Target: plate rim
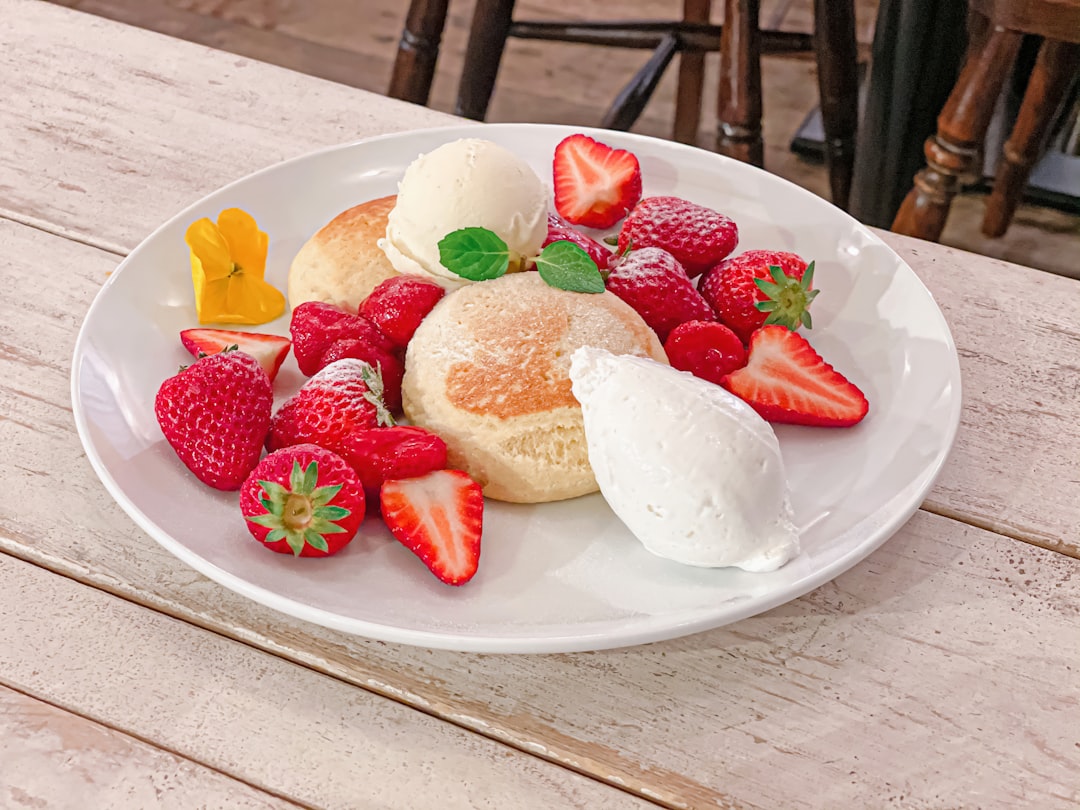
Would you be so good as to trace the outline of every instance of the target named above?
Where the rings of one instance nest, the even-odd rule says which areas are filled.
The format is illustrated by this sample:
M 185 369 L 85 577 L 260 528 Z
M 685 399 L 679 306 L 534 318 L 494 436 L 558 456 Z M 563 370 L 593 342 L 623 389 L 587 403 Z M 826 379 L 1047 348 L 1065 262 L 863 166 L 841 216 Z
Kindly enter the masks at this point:
M 515 123 L 480 124 L 470 123 L 389 132 L 327 146 L 268 165 L 210 191 L 159 224 L 126 255 L 95 295 L 84 315 L 72 352 L 70 391 L 75 428 L 90 465 L 109 494 L 136 524 L 179 560 L 225 588 L 273 610 L 319 626 L 376 641 L 463 652 L 497 654 L 550 654 L 618 649 L 683 637 L 734 623 L 793 601 L 844 573 L 881 547 L 917 512 L 942 471 L 954 447 L 961 420 L 963 400 L 962 379 L 957 348 L 948 322 L 929 289 L 906 261 L 873 230 L 827 200 L 782 177 L 698 147 L 641 134 L 574 125 Z M 369 144 L 411 137 L 467 137 L 494 129 L 507 131 L 522 130 L 569 134 L 580 132 L 601 139 L 605 137 L 646 144 L 662 144 L 665 149 L 702 155 L 764 174 L 799 195 L 829 206 L 873 243 L 888 252 L 933 305 L 942 328 L 950 358 L 949 383 L 954 391 L 942 444 L 932 462 L 922 469 L 920 486 L 915 487 L 892 517 L 876 529 L 871 540 L 862 541 L 827 565 L 814 570 L 771 593 L 730 604 L 721 617 L 715 614 L 643 628 L 625 619 L 621 630 L 537 636 L 508 636 L 438 632 L 392 626 L 340 615 L 299 601 L 250 582 L 218 566 L 194 552 L 148 518 L 112 477 L 93 442 L 81 398 L 80 375 L 87 339 L 87 324 L 122 272 L 157 235 L 204 205 L 207 199 L 292 164 L 315 160 L 325 155 L 360 148 Z

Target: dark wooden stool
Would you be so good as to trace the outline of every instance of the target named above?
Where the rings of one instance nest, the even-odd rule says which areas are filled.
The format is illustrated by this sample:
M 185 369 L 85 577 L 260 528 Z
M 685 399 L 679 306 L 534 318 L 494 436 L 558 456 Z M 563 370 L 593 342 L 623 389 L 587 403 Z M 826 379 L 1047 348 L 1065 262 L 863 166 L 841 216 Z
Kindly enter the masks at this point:
M 705 52 L 721 51 L 721 76 L 717 151 L 762 166 L 760 55 L 772 53 L 815 51 L 818 60 L 822 110 L 833 202 L 846 207 L 851 183 L 857 115 L 856 49 L 853 0 L 815 0 L 815 35 L 758 29 L 759 0 L 725 0 L 725 26 L 709 25 L 710 0 L 684 0 L 681 21 L 535 22 L 513 19 L 514 0 L 477 0 L 454 113 L 481 121 L 485 117 L 507 39 L 513 37 L 654 50 L 653 55 L 621 91 L 600 124 L 606 128 L 626 130 L 637 120 L 674 55 L 680 54 L 673 138 L 693 144 L 699 127 Z M 426 105 L 447 13 L 447 0 L 412 0 L 399 47 L 388 95 Z
M 1006 144 L 984 217 L 983 232 L 990 236 L 1002 236 L 1012 219 L 1031 170 L 1045 147 L 1053 120 L 1080 68 L 1080 0 L 970 0 L 969 46 L 959 78 L 938 119 L 937 133 L 925 141 L 926 167 L 919 172 L 891 227 L 896 232 L 933 241 L 940 239 L 952 201 L 960 187 L 962 177 L 972 174 L 996 104 L 1025 34 L 1044 37 L 1014 128 Z

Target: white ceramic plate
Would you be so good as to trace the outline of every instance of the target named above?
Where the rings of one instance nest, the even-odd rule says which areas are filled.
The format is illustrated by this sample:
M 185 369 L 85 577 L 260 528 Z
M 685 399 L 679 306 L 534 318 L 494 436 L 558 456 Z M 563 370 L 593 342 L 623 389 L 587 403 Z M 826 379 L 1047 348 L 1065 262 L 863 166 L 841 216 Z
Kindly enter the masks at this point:
M 482 135 L 523 156 L 548 183 L 555 143 L 578 128 L 531 125 L 492 125 L 409 132 L 332 148 L 268 168 L 213 193 L 161 226 L 124 261 L 98 295 L 83 324 L 74 354 L 72 392 L 76 424 L 90 460 L 111 495 L 145 531 L 184 562 L 228 588 L 292 616 L 367 637 L 424 646 L 486 652 L 561 652 L 626 646 L 694 633 L 759 613 L 806 593 L 854 565 L 887 540 L 915 511 L 945 461 L 960 419 L 960 377 L 956 350 L 941 311 L 911 269 L 870 231 L 827 202 L 781 179 L 733 160 L 670 142 L 614 132 L 592 133 L 606 142 L 635 151 L 641 162 L 646 194 L 677 194 L 733 216 L 740 229 L 739 249 L 768 248 L 794 251 L 817 262 L 813 345 L 866 393 L 872 408 L 863 423 L 847 431 L 780 426 L 778 430 L 804 553 L 775 573 L 685 567 L 650 555 L 624 528 L 599 495 L 547 505 L 487 504 L 480 571 L 464 588 L 445 587 L 375 519 L 365 522 L 360 535 L 339 555 L 324 559 L 298 559 L 269 552 L 249 537 L 233 494 L 204 487 L 178 461 L 160 433 L 152 410 L 156 389 L 188 357 L 178 341 L 179 331 L 196 325 L 184 231 L 191 221 L 236 205 L 250 212 L 270 237 L 267 279 L 284 290 L 290 260 L 311 234 L 342 210 L 361 201 L 396 192 L 396 183 L 415 156 L 458 137 Z M 303 382 L 290 355 L 275 384 L 279 402 Z M 287 334 L 288 315 L 259 330 Z

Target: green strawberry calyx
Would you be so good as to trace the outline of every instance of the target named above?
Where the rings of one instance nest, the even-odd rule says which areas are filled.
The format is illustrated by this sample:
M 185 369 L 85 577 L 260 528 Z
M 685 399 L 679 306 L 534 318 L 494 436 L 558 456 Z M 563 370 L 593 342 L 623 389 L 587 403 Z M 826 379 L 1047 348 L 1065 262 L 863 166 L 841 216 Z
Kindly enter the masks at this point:
M 295 556 L 299 556 L 307 544 L 323 553 L 329 551 L 325 535 L 347 531 L 335 522 L 352 513 L 344 507 L 330 505 L 343 486 L 335 485 L 318 487 L 318 464 L 314 460 L 303 470 L 298 459 L 294 459 L 288 487 L 273 481 L 258 480 L 263 492 L 260 502 L 266 510 L 265 514 L 247 517 L 248 521 L 271 529 L 263 542 L 269 544 L 285 540 Z
M 764 325 L 778 324 L 794 331 L 801 326 L 812 329 L 812 321 L 808 307 L 820 291 L 811 289 L 815 263 L 811 261 L 800 279 L 786 275 L 781 266 L 769 265 L 770 279 L 754 278 L 755 285 L 766 295 L 766 299 L 755 303 L 756 310 L 768 313 Z
M 441 264 L 456 275 L 471 281 L 489 280 L 500 277 L 510 270 L 512 256 L 509 247 L 497 234 L 485 228 L 469 227 L 450 232 L 438 243 Z M 567 240 L 559 240 L 546 245 L 538 256 L 529 258 L 521 264 L 533 263 L 543 281 L 550 286 L 564 290 L 583 293 L 602 293 L 605 289 L 604 279 L 596 264 L 584 249 Z

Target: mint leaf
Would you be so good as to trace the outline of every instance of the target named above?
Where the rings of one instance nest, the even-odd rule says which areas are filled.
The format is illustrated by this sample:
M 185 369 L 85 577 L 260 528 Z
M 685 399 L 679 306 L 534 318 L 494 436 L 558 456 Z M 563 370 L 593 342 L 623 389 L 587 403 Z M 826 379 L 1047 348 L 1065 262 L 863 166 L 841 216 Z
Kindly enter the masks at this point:
M 509 266 L 510 252 L 505 242 L 496 234 L 488 229 L 476 227 L 467 227 L 452 232 L 439 241 L 440 263 L 450 271 L 463 278 L 473 281 L 494 279 L 506 273 Z
M 602 293 L 605 289 L 605 284 L 596 264 L 584 249 L 569 241 L 556 241 L 545 247 L 535 261 L 540 276 L 550 286 L 568 291 L 584 293 Z

